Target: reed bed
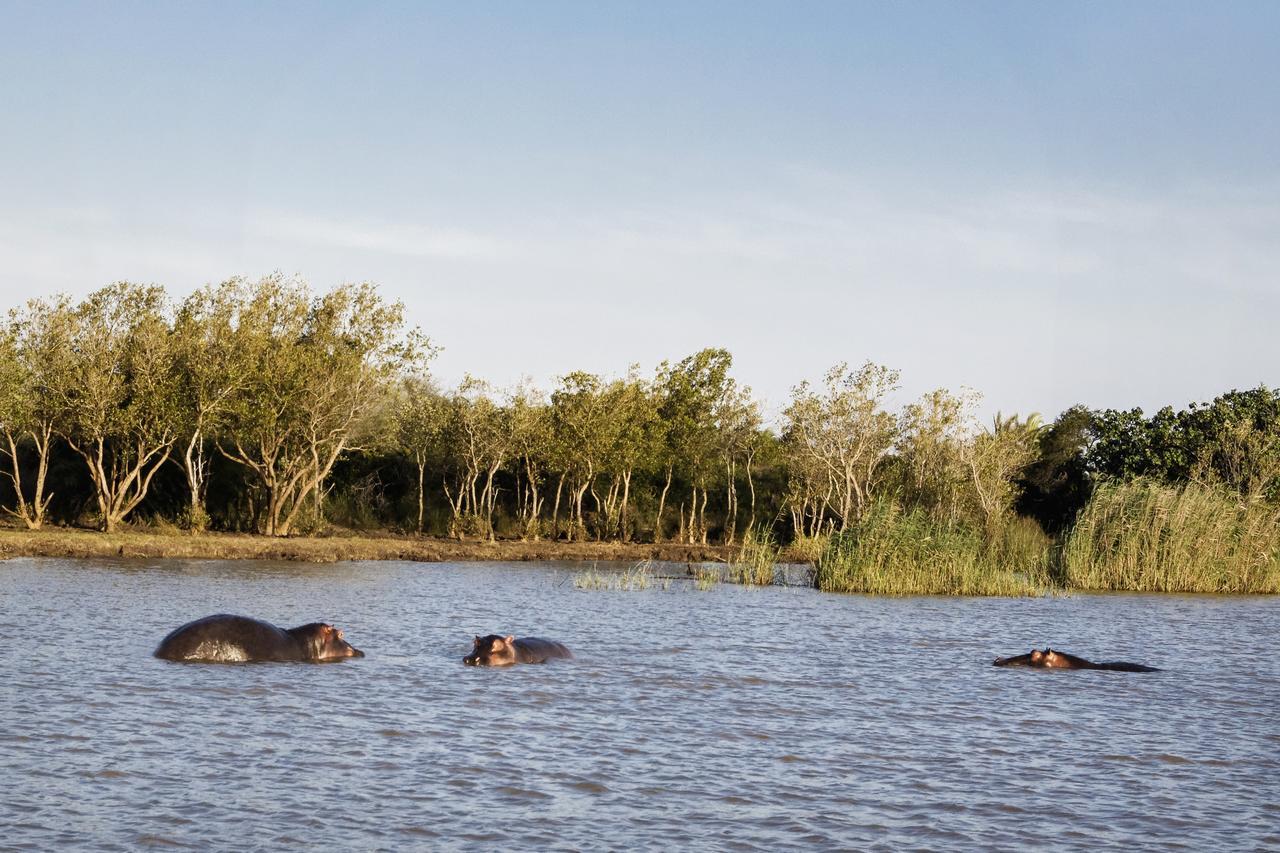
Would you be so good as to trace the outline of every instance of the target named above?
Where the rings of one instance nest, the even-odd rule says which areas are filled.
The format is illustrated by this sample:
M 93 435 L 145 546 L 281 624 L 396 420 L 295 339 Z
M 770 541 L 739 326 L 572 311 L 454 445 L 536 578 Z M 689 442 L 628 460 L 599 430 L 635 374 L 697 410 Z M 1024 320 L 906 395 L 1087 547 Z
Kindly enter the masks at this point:
M 816 564 L 813 579 L 815 587 L 824 591 L 897 595 L 940 595 L 1023 596 L 1043 594 L 1052 587 L 1050 576 L 1051 542 L 1032 521 L 1029 526 L 1013 519 L 989 536 L 961 525 L 939 523 L 922 510 L 904 509 L 890 500 L 874 504 L 857 524 L 831 539 Z
M 670 586 L 670 579 L 655 576 L 651 560 L 644 560 L 621 572 L 601 572 L 594 566 L 590 569 L 574 574 L 574 588 L 589 590 L 640 591 L 648 590 L 656 584 L 665 590 Z
M 1079 589 L 1201 593 L 1280 593 L 1280 507 L 1260 501 L 1244 501 L 1235 493 L 1192 483 L 1178 487 L 1145 480 L 1099 485 L 1064 544 L 1062 561 L 1066 584 Z
M 738 584 L 754 586 L 766 586 L 775 583 L 775 571 L 780 549 L 773 535 L 768 529 L 761 527 L 752 527 L 745 532 L 741 546 L 735 559 L 730 562 L 728 570 L 728 580 Z
M 830 537 L 826 533 L 813 536 L 801 536 L 796 538 L 784 548 L 786 562 L 815 564 L 825 550 Z
M 706 592 L 715 588 L 721 579 L 721 575 L 715 568 L 704 565 L 699 565 L 694 567 L 692 571 L 693 586 L 696 591 Z

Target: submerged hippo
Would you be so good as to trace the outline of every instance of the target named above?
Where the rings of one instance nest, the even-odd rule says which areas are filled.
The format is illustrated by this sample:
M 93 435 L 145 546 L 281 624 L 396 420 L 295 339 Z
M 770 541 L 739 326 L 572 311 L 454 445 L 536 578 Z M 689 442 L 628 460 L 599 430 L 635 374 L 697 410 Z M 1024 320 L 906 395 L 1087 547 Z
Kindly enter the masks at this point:
M 516 639 L 512 636 L 488 635 L 484 637 L 476 636 L 472 653 L 464 657 L 463 662 L 471 666 L 506 666 L 518 663 L 543 663 L 552 658 L 573 658 L 572 654 L 568 648 L 558 642 L 532 637 Z
M 1105 662 L 1095 663 L 1070 654 L 1046 648 L 1042 651 L 1035 648 L 1027 654 L 1011 657 L 997 658 L 992 664 L 996 666 L 1022 666 L 1035 668 L 1113 670 L 1135 672 L 1148 672 L 1159 671 L 1158 668 L 1127 662 Z
M 365 656 L 345 640 L 342 631 L 326 623 L 312 623 L 289 629 L 283 629 L 262 621 L 237 615 L 217 614 L 190 622 L 176 629 L 164 638 L 154 653 L 155 657 L 175 661 L 228 662 L 259 661 L 328 661 Z

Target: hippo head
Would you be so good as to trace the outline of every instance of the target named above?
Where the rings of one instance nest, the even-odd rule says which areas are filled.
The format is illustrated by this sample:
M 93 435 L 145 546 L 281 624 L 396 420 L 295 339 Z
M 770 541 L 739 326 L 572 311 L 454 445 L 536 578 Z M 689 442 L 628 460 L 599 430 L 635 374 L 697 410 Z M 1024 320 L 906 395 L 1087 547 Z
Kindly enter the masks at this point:
M 1049 648 L 1045 648 L 1043 655 L 1043 661 L 1042 665 L 1049 668 L 1072 668 L 1071 661 L 1065 656 Z
M 484 637 L 475 636 L 472 653 L 463 658 L 463 662 L 470 666 L 503 666 L 515 664 L 517 660 L 514 637 L 509 635 L 505 637 L 498 635 L 488 635 Z
M 311 623 L 289 631 L 302 643 L 308 660 L 325 661 L 356 657 L 364 657 L 364 653 L 347 642 L 342 631 L 329 624 L 323 623 Z
M 1047 666 L 1047 655 L 1052 652 L 1049 648 L 1044 651 L 1037 649 L 1033 649 L 1030 653 L 1029 657 L 1030 665 L 1035 666 Z

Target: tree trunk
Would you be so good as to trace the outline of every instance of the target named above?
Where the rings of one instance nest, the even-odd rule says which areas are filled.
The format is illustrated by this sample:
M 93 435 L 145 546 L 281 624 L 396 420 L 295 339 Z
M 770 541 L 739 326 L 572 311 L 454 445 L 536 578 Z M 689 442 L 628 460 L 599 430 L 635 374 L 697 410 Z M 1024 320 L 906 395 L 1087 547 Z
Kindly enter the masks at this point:
M 424 487 L 425 469 L 425 460 L 420 452 L 416 457 L 418 476 L 417 486 L 418 490 L 418 505 L 416 529 L 417 534 L 421 536 L 423 532 L 425 509 L 425 491 Z
M 696 485 L 691 487 L 691 497 L 689 509 L 689 518 L 682 541 L 686 544 L 694 544 L 697 536 L 698 500 L 698 489 Z
M 699 536 L 701 544 L 706 545 L 708 533 L 705 518 L 705 511 L 708 498 L 708 491 L 704 488 L 702 491 L 702 499 L 699 511 Z
M 654 536 L 655 543 L 660 543 L 662 540 L 662 526 L 663 512 L 668 492 L 672 482 L 673 468 L 669 464 L 665 484 L 661 494 L 660 500 L 655 523 Z
M 537 475 L 531 460 L 526 456 L 526 467 L 528 498 L 526 505 L 526 520 L 524 528 L 524 538 L 533 538 L 535 542 L 541 537 L 538 528 L 538 519 L 540 515 L 542 502 L 538 490 Z
M 576 489 L 574 496 L 574 504 L 576 511 L 576 520 L 571 524 L 570 537 L 571 542 L 574 532 L 580 532 L 582 536 L 586 536 L 586 530 L 583 515 L 583 504 L 586 492 L 591 484 L 591 480 L 587 480 L 581 486 Z
M 48 453 L 52 434 L 52 426 L 46 423 L 39 432 L 32 430 L 28 432 L 36 448 L 37 458 L 36 482 L 32 502 L 28 504 L 25 497 L 18 451 L 18 443 L 9 431 L 4 432 L 9 448 L 8 452 L 11 464 L 11 472 L 4 472 L 13 484 L 17 502 L 17 510 L 4 510 L 22 520 L 29 530 L 40 530 L 52 495 L 45 497 L 44 493 L 49 457 Z
M 567 473 L 563 471 L 558 480 L 555 496 L 553 515 L 553 541 L 558 541 L 559 537 L 559 512 L 562 490 L 566 474 Z
M 628 514 L 629 498 L 629 491 L 632 474 L 632 472 L 629 468 L 624 474 L 623 485 L 623 492 L 621 512 L 621 534 L 623 542 L 629 542 Z
M 140 438 L 133 449 L 133 461 L 129 463 L 122 462 L 119 457 L 107 454 L 105 437 L 94 439 L 95 448 L 89 452 L 68 439 L 68 445 L 87 463 L 94 486 L 103 532 L 114 532 L 120 522 L 145 498 L 154 475 L 170 457 L 173 439 L 149 448 Z
M 730 457 L 726 464 L 726 498 L 725 519 L 723 539 L 725 545 L 733 545 L 736 532 L 736 517 L 737 513 L 736 500 L 736 462 Z

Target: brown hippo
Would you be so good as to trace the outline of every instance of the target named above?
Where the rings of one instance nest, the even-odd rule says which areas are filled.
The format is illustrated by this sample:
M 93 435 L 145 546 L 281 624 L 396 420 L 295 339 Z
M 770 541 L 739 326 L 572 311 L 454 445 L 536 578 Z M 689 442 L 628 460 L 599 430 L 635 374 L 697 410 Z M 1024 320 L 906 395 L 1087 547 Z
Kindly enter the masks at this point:
M 283 629 L 262 621 L 237 615 L 217 614 L 190 622 L 176 629 L 164 638 L 154 653 L 155 657 L 175 661 L 221 662 L 264 661 L 330 661 L 354 657 L 364 657 L 363 653 L 346 642 L 342 631 L 326 623 L 312 623 L 289 629 Z
M 472 653 L 463 659 L 464 664 L 472 666 L 507 666 L 519 663 L 543 663 L 552 658 L 573 658 L 572 654 L 568 648 L 558 642 L 532 637 L 516 639 L 512 636 L 488 635 L 484 637 L 476 636 Z
M 1158 668 L 1127 662 L 1107 662 L 1095 663 L 1076 656 L 1046 648 L 1042 651 L 1035 648 L 1027 654 L 1011 657 L 997 658 L 992 664 L 996 666 L 1022 666 L 1036 668 L 1061 669 L 1084 669 L 1138 672 L 1148 672 L 1159 671 Z

